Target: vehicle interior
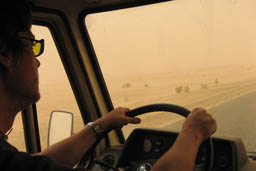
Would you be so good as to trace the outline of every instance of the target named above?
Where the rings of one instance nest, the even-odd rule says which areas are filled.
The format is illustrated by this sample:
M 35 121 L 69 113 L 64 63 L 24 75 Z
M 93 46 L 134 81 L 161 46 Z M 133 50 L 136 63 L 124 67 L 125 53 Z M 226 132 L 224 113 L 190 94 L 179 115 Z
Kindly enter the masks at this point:
M 218 130 L 211 138 L 203 142 L 198 153 L 194 169 L 200 171 L 249 171 L 256 170 L 256 143 L 255 139 L 256 135 L 256 85 L 256 13 L 254 9 L 256 3 L 252 0 L 223 0 L 219 1 L 197 0 L 95 0 L 29 0 L 32 6 L 33 20 L 32 31 L 38 39 L 45 39 L 45 53 L 39 58 L 41 65 L 39 69 L 40 81 L 41 100 L 24 111 L 14 127 L 9 139 L 10 143 L 22 150 L 32 153 L 39 152 L 48 146 L 56 134 L 50 134 L 49 120 L 54 121 L 50 113 L 54 112 L 67 114 L 72 117 L 69 124 L 60 121 L 54 125 L 62 130 L 65 126 L 72 134 L 84 127 L 88 122 L 93 121 L 119 106 L 130 107 L 130 116 L 137 116 L 142 119 L 142 123 L 138 125 L 128 125 L 122 128 L 105 133 L 102 137 L 81 160 L 77 167 L 84 167 L 94 171 L 113 170 L 149 171 L 154 164 L 173 144 L 189 111 L 197 107 L 204 107 L 217 119 Z

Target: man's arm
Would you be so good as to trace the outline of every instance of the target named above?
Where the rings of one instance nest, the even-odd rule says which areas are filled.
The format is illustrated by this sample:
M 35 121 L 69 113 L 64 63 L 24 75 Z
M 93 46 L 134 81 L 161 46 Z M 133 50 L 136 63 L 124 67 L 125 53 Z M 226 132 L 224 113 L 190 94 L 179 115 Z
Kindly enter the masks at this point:
M 96 140 L 96 136 L 92 129 L 88 126 L 87 126 L 79 132 L 75 134 L 70 137 L 50 146 L 43 151 L 39 153 L 35 154 L 36 155 L 44 155 L 49 157 L 54 160 L 58 163 L 64 165 L 72 167 L 79 162 L 83 156 L 93 144 Z
M 92 146 L 95 142 L 97 137 L 94 131 L 90 126 L 87 126 L 79 132 L 68 138 L 49 147 L 43 151 L 35 155 L 45 155 L 51 158 L 57 162 L 68 166 L 73 166 L 79 162 L 83 156 Z M 130 110 L 126 108 L 117 108 L 109 113 L 105 116 L 95 121 L 95 124 L 99 125 L 102 130 L 107 130 L 115 128 L 120 128 L 125 125 L 129 123 L 133 123 L 136 124 L 140 122 L 140 118 L 134 118 L 128 117 L 124 114 Z
M 196 156 L 199 148 L 202 141 L 207 139 L 209 136 L 215 132 L 217 128 L 216 121 L 203 109 L 196 108 L 198 109 L 193 110 L 189 116 L 184 123 L 182 130 L 178 136 L 172 148 L 163 155 L 156 163 L 152 169 L 152 171 L 192 171 L 194 167 Z

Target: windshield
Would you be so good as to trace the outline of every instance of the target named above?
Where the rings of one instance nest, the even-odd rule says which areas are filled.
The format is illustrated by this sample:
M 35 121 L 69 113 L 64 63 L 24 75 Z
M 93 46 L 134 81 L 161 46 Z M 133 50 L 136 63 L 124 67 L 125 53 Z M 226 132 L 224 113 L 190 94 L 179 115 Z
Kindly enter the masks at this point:
M 196 107 L 206 108 L 217 120 L 218 129 L 215 135 L 220 136 L 238 137 L 242 139 L 248 151 L 256 151 L 256 141 L 252 138 L 256 137 L 256 35 L 256 0 L 219 0 L 215 1 L 199 0 L 177 0 L 175 1 L 127 9 L 88 15 L 85 19 L 85 24 L 87 28 L 112 100 L 114 107 L 123 106 L 132 109 L 144 105 L 156 103 L 169 103 L 183 106 L 191 110 Z M 182 117 L 173 114 L 160 112 L 141 116 L 142 124 L 134 126 L 130 125 L 122 128 L 126 138 L 135 127 L 141 127 L 162 128 L 170 130 L 179 130 L 183 121 Z

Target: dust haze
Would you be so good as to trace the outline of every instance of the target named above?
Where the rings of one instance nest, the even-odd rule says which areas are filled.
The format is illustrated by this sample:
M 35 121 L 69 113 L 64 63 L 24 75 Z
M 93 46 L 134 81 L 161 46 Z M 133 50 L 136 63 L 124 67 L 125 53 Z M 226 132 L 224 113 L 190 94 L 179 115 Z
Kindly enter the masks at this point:
M 199 106 L 208 109 L 235 99 L 252 92 L 256 90 L 256 12 L 254 8 L 256 5 L 256 1 L 250 0 L 176 0 L 174 1 L 123 10 L 90 15 L 86 17 L 86 25 L 102 70 L 114 106 L 126 106 L 131 108 L 154 103 L 166 103 L 177 104 L 192 109 Z M 152 114 L 152 115 L 143 116 L 143 123 L 137 127 L 165 127 L 180 118 L 170 116 L 165 114 L 159 115 Z M 123 129 L 126 137 L 136 126 L 130 125 Z
M 133 74 L 158 73 L 162 73 L 199 68 L 233 65 L 249 65 L 256 64 L 256 31 L 256 13 L 254 9 L 256 2 L 252 0 L 216 0 L 212 1 L 208 0 L 176 0 L 176 1 L 118 11 L 87 16 L 86 23 L 92 40 L 104 74 L 108 77 L 123 76 Z

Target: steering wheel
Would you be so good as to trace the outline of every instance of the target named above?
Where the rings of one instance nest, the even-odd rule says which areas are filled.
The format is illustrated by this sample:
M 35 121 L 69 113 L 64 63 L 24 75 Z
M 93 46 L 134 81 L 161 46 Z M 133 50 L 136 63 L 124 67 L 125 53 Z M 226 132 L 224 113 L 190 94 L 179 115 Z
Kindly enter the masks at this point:
M 144 113 L 155 112 L 160 112 L 162 111 L 175 113 L 180 115 L 184 117 L 186 117 L 189 115 L 190 111 L 187 109 L 183 107 L 177 105 L 169 104 L 150 104 L 152 105 L 148 105 L 136 108 L 126 113 L 127 116 L 133 117 L 144 114 Z M 207 159 L 204 171 L 211 171 L 213 164 L 213 147 L 212 140 L 213 139 L 209 138 L 207 140 L 202 143 L 203 144 L 205 144 L 207 152 Z M 99 138 L 88 152 L 87 152 L 79 163 L 78 166 L 84 166 L 89 157 L 91 156 L 95 148 L 100 141 L 103 137 L 107 136 L 107 135 L 110 131 L 111 130 L 104 132 L 101 137 L 101 138 Z

